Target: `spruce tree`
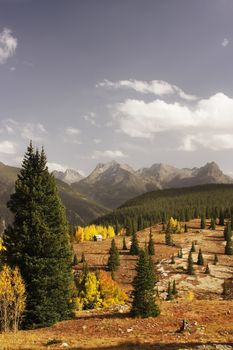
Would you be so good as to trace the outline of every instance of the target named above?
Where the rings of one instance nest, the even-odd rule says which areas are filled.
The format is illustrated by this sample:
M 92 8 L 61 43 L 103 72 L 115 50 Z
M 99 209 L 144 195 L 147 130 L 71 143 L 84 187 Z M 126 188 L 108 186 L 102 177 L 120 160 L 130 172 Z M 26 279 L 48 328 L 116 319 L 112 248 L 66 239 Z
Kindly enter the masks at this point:
M 201 229 L 205 229 L 206 227 L 206 218 L 204 214 L 201 216 L 201 222 L 200 227 Z
M 188 228 L 186 223 L 185 222 L 184 231 L 186 233 L 188 233 Z
M 175 260 L 174 253 L 171 258 L 171 264 L 175 264 Z
M 166 300 L 169 301 L 173 299 L 173 295 L 171 286 L 171 282 L 169 280 L 167 291 L 167 295 Z
M 35 151 L 31 142 L 23 159 L 22 167 L 15 184 L 15 192 L 11 195 L 8 207 L 14 215 L 14 220 L 12 225 L 7 228 L 4 239 L 7 249 L 5 253 L 7 262 L 12 266 L 18 266 L 26 285 L 26 292 L 27 296 L 26 307 L 26 311 L 24 321 L 24 327 L 29 328 L 52 325 L 56 322 L 69 317 L 72 311 L 72 303 L 70 303 L 73 291 L 72 260 L 72 253 L 69 234 L 69 229 L 66 218 L 64 208 L 59 197 L 54 176 L 50 174 L 46 165 L 47 161 L 44 151 Z
M 231 225 L 230 222 L 228 222 L 225 227 L 224 230 L 224 238 L 226 241 L 232 237 Z
M 197 262 L 197 265 L 202 266 L 204 266 L 204 258 L 203 257 L 201 247 L 199 250 Z
M 178 293 L 176 286 L 176 282 L 174 279 L 173 283 L 172 292 L 173 295 L 177 295 Z
M 195 252 L 196 250 L 194 240 L 192 243 L 191 252 Z
M 210 269 L 208 263 L 205 270 L 205 274 L 210 274 Z
M 124 236 L 123 238 L 123 243 L 122 250 L 127 250 L 126 240 Z
M 213 264 L 216 265 L 217 265 L 218 261 L 218 257 L 216 253 L 214 256 L 214 259 Z
M 155 255 L 154 242 L 153 238 L 152 237 L 152 231 L 150 228 L 150 234 L 148 246 L 148 253 L 150 256 Z
M 136 266 L 136 275 L 133 281 L 133 287 L 134 289 L 132 294 L 133 296 L 133 300 L 131 312 L 132 316 L 150 317 L 150 316 L 154 317 L 159 315 L 160 311 L 158 306 L 155 302 L 155 293 L 154 289 L 156 281 L 151 260 L 151 259 L 145 251 L 141 250 L 139 254 L 139 258 L 138 262 Z
M 174 245 L 171 232 L 170 231 L 166 231 L 165 236 L 165 241 L 166 245 L 171 246 L 173 246 Z
M 78 264 L 78 260 L 77 255 L 75 252 L 73 259 L 73 266 L 79 265 Z
M 190 251 L 188 258 L 188 260 L 187 273 L 190 275 L 195 275 L 195 271 L 194 269 L 192 256 L 192 252 Z
M 132 241 L 129 254 L 132 255 L 138 255 L 139 253 L 139 245 L 136 233 L 134 233 L 132 237 Z
M 112 239 L 111 244 L 111 246 L 109 252 L 109 256 L 107 266 L 109 271 L 117 271 L 120 265 L 120 261 L 119 252 L 118 250 L 114 239 Z
M 215 230 L 216 228 L 215 219 L 213 218 L 211 218 L 210 228 L 211 230 Z
M 227 239 L 225 249 L 225 254 L 228 255 L 233 255 L 233 243 L 231 237 Z
M 83 251 L 81 255 L 81 260 L 80 261 L 81 263 L 85 263 L 86 261 L 85 255 Z
M 219 219 L 219 225 L 224 226 L 224 213 L 222 209 L 220 210 Z

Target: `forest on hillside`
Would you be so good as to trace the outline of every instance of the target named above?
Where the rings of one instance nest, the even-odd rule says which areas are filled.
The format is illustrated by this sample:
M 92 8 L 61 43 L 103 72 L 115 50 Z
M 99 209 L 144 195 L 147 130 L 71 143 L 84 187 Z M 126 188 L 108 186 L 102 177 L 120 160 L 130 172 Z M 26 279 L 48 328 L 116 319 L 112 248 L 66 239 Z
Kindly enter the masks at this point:
M 150 224 L 162 222 L 166 223 L 168 218 L 172 217 L 176 218 L 180 221 L 188 221 L 194 218 L 199 218 L 203 216 L 216 219 L 221 217 L 230 219 L 233 214 L 233 185 L 229 184 L 207 184 L 209 185 L 204 185 L 186 188 L 159 190 L 147 193 L 128 201 L 117 209 L 106 215 L 95 220 L 95 223 L 107 225 L 120 225 L 126 227 L 133 226 L 137 230 L 150 226 Z

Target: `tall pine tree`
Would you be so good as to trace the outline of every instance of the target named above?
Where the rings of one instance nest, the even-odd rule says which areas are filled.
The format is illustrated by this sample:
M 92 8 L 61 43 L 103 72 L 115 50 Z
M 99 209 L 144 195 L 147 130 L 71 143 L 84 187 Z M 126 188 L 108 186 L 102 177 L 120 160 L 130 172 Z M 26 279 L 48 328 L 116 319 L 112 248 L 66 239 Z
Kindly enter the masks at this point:
M 139 259 L 136 268 L 136 275 L 133 282 L 133 288 L 134 286 L 133 295 L 133 300 L 131 312 L 132 316 L 150 317 L 150 316 L 154 317 L 159 315 L 160 311 L 158 306 L 155 302 L 155 293 L 154 286 L 155 288 L 156 279 L 154 274 L 152 260 L 145 251 L 141 250 L 139 255 Z
M 64 208 L 59 197 L 54 177 L 50 174 L 46 165 L 47 161 L 44 151 L 34 150 L 31 142 L 23 159 L 22 167 L 15 184 L 15 192 L 11 196 L 8 206 L 14 216 L 13 224 L 7 228 L 4 239 L 7 249 L 5 253 L 7 261 L 11 266 L 18 266 L 25 282 L 27 298 L 26 303 L 26 311 L 24 321 L 24 327 L 29 328 L 47 326 L 70 316 L 72 309 L 71 299 L 73 290 L 72 261 L 72 253 L 69 236 L 69 231 Z

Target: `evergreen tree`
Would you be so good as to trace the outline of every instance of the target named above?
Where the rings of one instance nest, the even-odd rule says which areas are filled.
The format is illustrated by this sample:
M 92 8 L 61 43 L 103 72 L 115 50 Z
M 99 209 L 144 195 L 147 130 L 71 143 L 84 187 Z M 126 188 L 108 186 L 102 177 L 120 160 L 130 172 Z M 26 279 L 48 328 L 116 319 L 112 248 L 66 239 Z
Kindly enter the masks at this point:
M 112 239 L 111 244 L 111 246 L 109 252 L 109 256 L 107 266 L 109 271 L 117 271 L 120 265 L 120 259 L 118 250 L 114 239 Z
M 15 193 L 12 194 L 8 203 L 8 207 L 14 215 L 14 219 L 13 224 L 8 227 L 5 233 L 4 241 L 7 248 L 5 252 L 7 262 L 12 266 L 18 266 L 25 282 L 27 298 L 26 303 L 26 309 L 24 321 L 24 327 L 28 328 L 44 326 L 48 326 L 60 320 L 68 318 L 71 314 L 73 305 L 70 301 L 72 297 L 73 289 L 72 262 L 72 253 L 69 234 L 69 229 L 66 218 L 64 208 L 59 197 L 54 176 L 50 174 L 46 165 L 47 161 L 44 151 L 34 150 L 31 142 L 23 159 L 22 167 L 15 184 Z
M 176 282 L 174 279 L 173 283 L 172 292 L 173 295 L 177 295 L 178 293 L 176 286 Z
M 195 252 L 196 250 L 194 240 L 192 243 L 191 252 Z
M 233 212 L 231 212 L 231 229 L 233 232 Z
M 224 230 L 224 238 L 226 241 L 232 237 L 231 225 L 230 222 L 228 222 L 225 227 Z
M 165 236 L 165 241 L 166 245 L 171 246 L 173 246 L 174 245 L 171 233 L 170 231 L 166 231 Z
M 188 228 L 186 223 L 185 222 L 184 231 L 186 233 L 188 233 Z
M 210 269 L 208 263 L 205 270 L 205 274 L 210 274 Z
M 73 262 L 73 266 L 79 265 L 78 264 L 78 260 L 76 252 L 74 255 Z
M 219 225 L 224 226 L 224 221 L 225 217 L 224 219 L 224 213 L 222 209 L 221 208 L 219 215 Z
M 127 250 L 128 249 L 126 244 L 126 240 L 124 236 L 123 238 L 123 243 L 122 250 Z
M 201 247 L 199 250 L 197 262 L 197 265 L 202 266 L 204 266 L 204 258 L 203 257 Z
M 225 254 L 228 255 L 233 255 L 233 243 L 231 237 L 227 239 L 225 249 Z
M 150 317 L 150 316 L 154 317 L 159 315 L 160 311 L 158 306 L 155 302 L 155 293 L 154 289 L 156 280 L 153 269 L 151 259 L 145 251 L 141 250 L 139 255 L 139 259 L 136 268 L 136 275 L 133 282 L 133 300 L 131 312 L 133 316 Z
M 190 251 L 188 258 L 188 259 L 187 273 L 190 275 L 195 275 L 194 267 L 193 265 L 192 252 Z
M 170 280 L 168 284 L 167 295 L 166 300 L 169 301 L 173 299 L 172 288 L 171 287 L 171 283 Z
M 218 261 L 218 257 L 216 253 L 214 256 L 214 263 L 213 261 L 214 265 L 217 265 Z
M 80 261 L 81 263 L 85 263 L 86 261 L 85 255 L 83 251 L 81 255 L 81 260 Z
M 227 284 L 225 280 L 223 283 L 223 289 L 222 294 L 225 298 L 228 294 Z
M 139 253 L 139 245 L 136 233 L 134 233 L 132 237 L 132 241 L 130 249 L 130 255 L 138 255 Z
M 201 218 L 201 222 L 200 227 L 201 229 L 205 229 L 206 227 L 206 219 L 205 215 L 202 215 Z
M 155 255 L 154 242 L 153 238 L 152 237 L 152 231 L 150 228 L 150 234 L 148 246 L 148 253 L 150 256 Z
M 175 264 L 175 260 L 174 253 L 171 258 L 171 264 Z
M 215 219 L 213 218 L 211 218 L 210 228 L 211 230 L 215 230 L 216 228 Z

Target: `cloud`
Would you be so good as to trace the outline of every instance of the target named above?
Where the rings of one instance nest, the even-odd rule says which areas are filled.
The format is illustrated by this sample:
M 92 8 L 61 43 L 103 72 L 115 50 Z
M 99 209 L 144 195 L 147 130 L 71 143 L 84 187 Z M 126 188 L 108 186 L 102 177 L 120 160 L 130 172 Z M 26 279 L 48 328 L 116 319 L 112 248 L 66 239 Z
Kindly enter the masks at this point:
M 13 142 L 6 140 L 1 142 L 0 143 L 0 153 L 3 154 L 11 155 L 16 154 L 16 150 L 15 145 Z
M 80 130 L 76 128 L 70 127 L 68 127 L 65 132 L 67 134 L 65 135 L 72 136 L 80 134 Z
M 165 81 L 161 80 L 154 80 L 147 82 L 148 81 L 132 80 L 122 80 L 114 82 L 106 79 L 105 80 L 96 84 L 96 87 L 102 87 L 113 88 L 117 89 L 122 88 L 132 89 L 140 93 L 146 94 L 149 93 L 153 94 L 158 96 L 171 95 L 177 94 L 180 98 L 190 101 L 193 101 L 197 99 L 197 97 L 186 93 L 176 85 L 173 85 Z
M 132 138 L 149 138 L 154 139 L 156 134 L 167 132 L 174 136 L 179 135 L 181 142 L 176 148 L 188 151 L 193 151 L 201 147 L 204 147 L 212 150 L 233 149 L 233 99 L 220 92 L 206 99 L 201 99 L 191 106 L 176 102 L 172 103 L 168 103 L 162 100 L 158 99 L 151 102 L 146 102 L 142 100 L 128 99 L 123 102 L 116 104 L 113 113 L 115 121 L 119 130 Z
M 112 159 L 119 158 L 125 158 L 129 156 L 125 154 L 120 150 L 106 150 L 104 151 L 95 151 L 92 157 L 92 159 L 103 158 L 114 158 Z
M 233 149 L 233 135 L 231 134 L 216 134 L 200 133 L 198 134 L 192 135 L 188 135 L 184 138 L 183 143 L 180 147 L 179 149 L 181 150 L 188 151 L 193 151 L 197 150 L 200 146 L 209 149 L 216 151 L 229 149 Z
M 224 48 L 225 47 L 228 46 L 230 41 L 228 40 L 230 39 L 224 38 L 221 44 Z
M 102 142 L 102 140 L 100 139 L 95 139 L 92 141 L 96 144 L 98 144 Z
M 82 116 L 84 120 L 88 122 L 92 125 L 97 127 L 101 127 L 100 126 L 96 121 L 95 119 L 96 117 L 96 116 L 94 112 L 91 112 Z
M 21 125 L 19 123 L 19 127 L 21 134 L 21 136 L 23 139 L 36 141 L 43 141 L 45 136 L 46 133 L 47 135 L 47 132 L 43 125 L 40 123 L 35 124 L 31 123 L 25 123 Z
M 18 43 L 16 38 L 14 36 L 13 38 L 12 32 L 10 29 L 4 28 L 2 32 L 0 32 L 0 64 L 5 64 L 8 59 L 9 58 L 13 56 L 16 50 Z
M 67 167 L 58 163 L 52 162 L 48 162 L 47 165 L 50 172 L 52 172 L 56 170 L 58 171 L 65 172 L 67 168 Z
M 12 119 L 6 119 L 1 122 L 1 126 L 0 130 L 2 134 L 4 132 L 10 135 L 12 135 L 19 134 L 23 139 L 27 140 L 38 141 L 43 141 L 45 138 L 46 133 L 47 135 L 47 131 L 43 125 L 43 124 L 39 123 L 23 122 L 19 122 Z

